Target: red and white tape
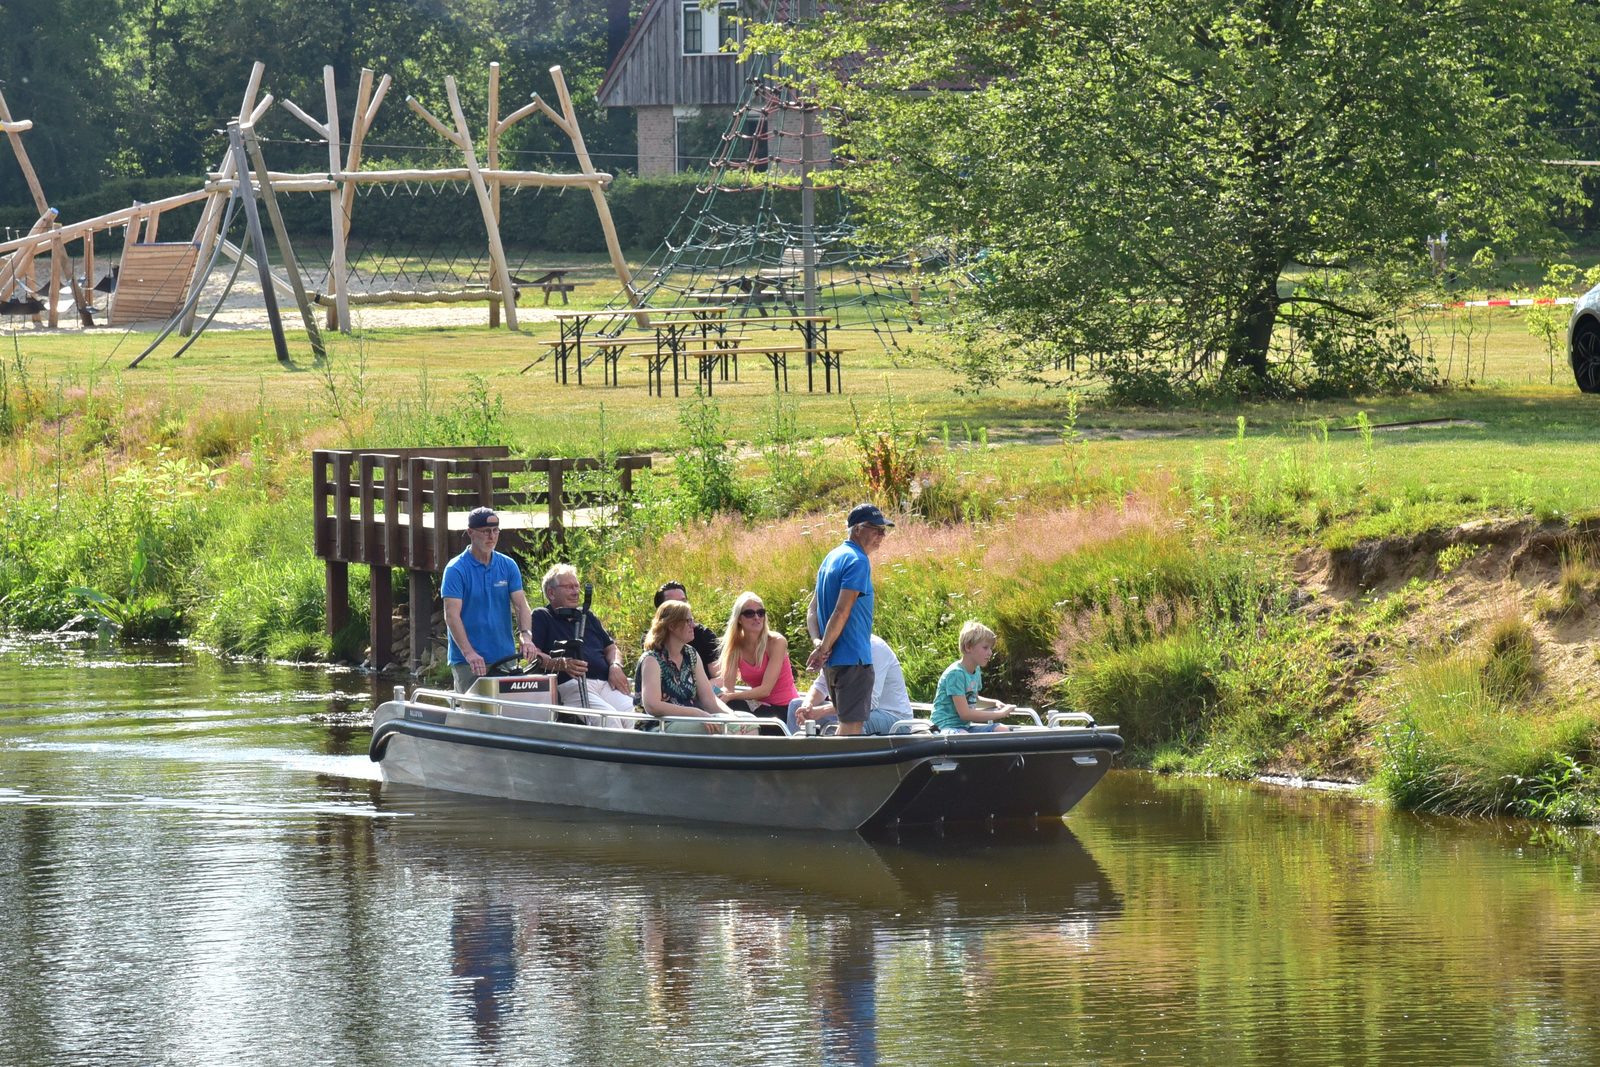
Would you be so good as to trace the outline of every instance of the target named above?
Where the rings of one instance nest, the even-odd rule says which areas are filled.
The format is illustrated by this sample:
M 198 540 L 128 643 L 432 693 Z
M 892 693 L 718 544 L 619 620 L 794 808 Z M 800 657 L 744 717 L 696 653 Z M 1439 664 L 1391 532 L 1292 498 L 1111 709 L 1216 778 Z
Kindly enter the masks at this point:
M 1508 307 L 1547 306 L 1552 305 L 1570 305 L 1577 302 L 1578 297 L 1559 297 L 1557 298 L 1510 298 L 1458 301 L 1443 306 L 1453 308 Z

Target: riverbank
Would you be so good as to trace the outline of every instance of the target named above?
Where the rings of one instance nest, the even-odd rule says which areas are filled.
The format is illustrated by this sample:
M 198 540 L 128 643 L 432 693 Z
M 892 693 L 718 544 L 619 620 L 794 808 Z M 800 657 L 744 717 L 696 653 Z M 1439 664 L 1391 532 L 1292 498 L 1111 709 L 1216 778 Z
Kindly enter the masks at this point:
M 1576 821 L 1592 818 L 1600 552 L 1588 517 L 1600 514 L 1600 489 L 1576 456 L 1597 437 L 1587 399 L 1562 388 L 1506 385 L 1374 402 L 1146 413 L 1083 407 L 1063 393 L 1016 388 L 972 402 L 956 396 L 948 374 L 882 356 L 862 359 L 852 396 L 775 399 L 752 382 L 719 391 L 718 401 L 644 402 L 633 390 L 534 391 L 451 335 L 389 336 L 383 358 L 294 375 L 258 373 L 249 391 L 224 353 L 159 376 L 77 374 L 16 354 L 7 362 L 0 478 L 9 499 L 0 523 L 0 623 L 19 631 L 101 626 L 130 638 L 189 636 L 225 652 L 268 658 L 361 660 L 366 629 L 364 569 L 352 569 L 355 618 L 345 634 L 322 633 L 322 568 L 310 549 L 309 450 L 324 446 L 507 443 L 523 451 L 572 454 L 647 448 L 663 453 L 625 527 L 573 540 L 568 552 L 597 586 L 597 609 L 619 634 L 644 631 L 652 589 L 668 576 L 683 581 L 711 618 L 743 588 L 759 590 L 784 633 L 798 635 L 810 578 L 847 505 L 869 494 L 898 505 L 902 520 L 879 562 L 880 630 L 901 652 L 913 692 L 929 693 L 966 617 L 985 619 L 1003 639 L 990 690 L 1005 696 L 1079 707 L 1125 728 L 1132 760 L 1161 770 L 1362 780 L 1407 807 Z M 432 381 L 415 364 L 438 365 L 440 345 L 469 362 Z

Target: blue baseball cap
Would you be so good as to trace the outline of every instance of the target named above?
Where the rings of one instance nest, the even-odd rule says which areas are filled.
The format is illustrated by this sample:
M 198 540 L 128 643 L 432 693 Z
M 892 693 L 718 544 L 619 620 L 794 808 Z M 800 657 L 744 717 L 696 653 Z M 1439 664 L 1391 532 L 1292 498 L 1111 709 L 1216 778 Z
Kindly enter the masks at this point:
M 473 509 L 468 515 L 467 524 L 469 529 L 478 529 L 487 527 L 491 520 L 499 520 L 496 512 L 490 508 L 485 506 Z
M 850 511 L 847 520 L 847 529 L 863 523 L 882 528 L 887 527 L 893 527 L 895 523 L 887 519 L 879 508 L 875 504 L 865 503 L 857 506 Z

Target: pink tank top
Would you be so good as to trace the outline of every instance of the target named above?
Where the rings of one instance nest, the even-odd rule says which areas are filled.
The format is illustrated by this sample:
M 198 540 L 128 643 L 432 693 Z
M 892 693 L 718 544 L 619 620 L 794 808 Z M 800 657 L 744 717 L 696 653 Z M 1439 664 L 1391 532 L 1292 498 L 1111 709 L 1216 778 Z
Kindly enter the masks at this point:
M 799 696 L 794 682 L 792 665 L 786 656 L 780 663 L 779 675 L 774 687 L 762 703 L 770 705 L 785 706 Z M 770 651 L 760 665 L 751 664 L 740 658 L 738 664 L 740 679 L 745 688 L 754 688 L 762 683 L 771 654 Z

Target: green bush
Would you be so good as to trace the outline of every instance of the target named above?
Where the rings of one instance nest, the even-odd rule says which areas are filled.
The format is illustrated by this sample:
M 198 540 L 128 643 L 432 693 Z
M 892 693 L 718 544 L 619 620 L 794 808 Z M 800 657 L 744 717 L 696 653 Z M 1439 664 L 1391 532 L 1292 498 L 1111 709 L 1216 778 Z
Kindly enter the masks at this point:
M 1147 749 L 1192 735 L 1219 696 L 1215 679 L 1218 652 L 1212 635 L 1195 626 L 1149 641 L 1120 648 L 1101 646 L 1083 651 L 1081 663 L 1072 670 L 1063 688 L 1068 705 L 1092 715 L 1097 722 L 1119 725 L 1125 741 L 1133 748 Z

